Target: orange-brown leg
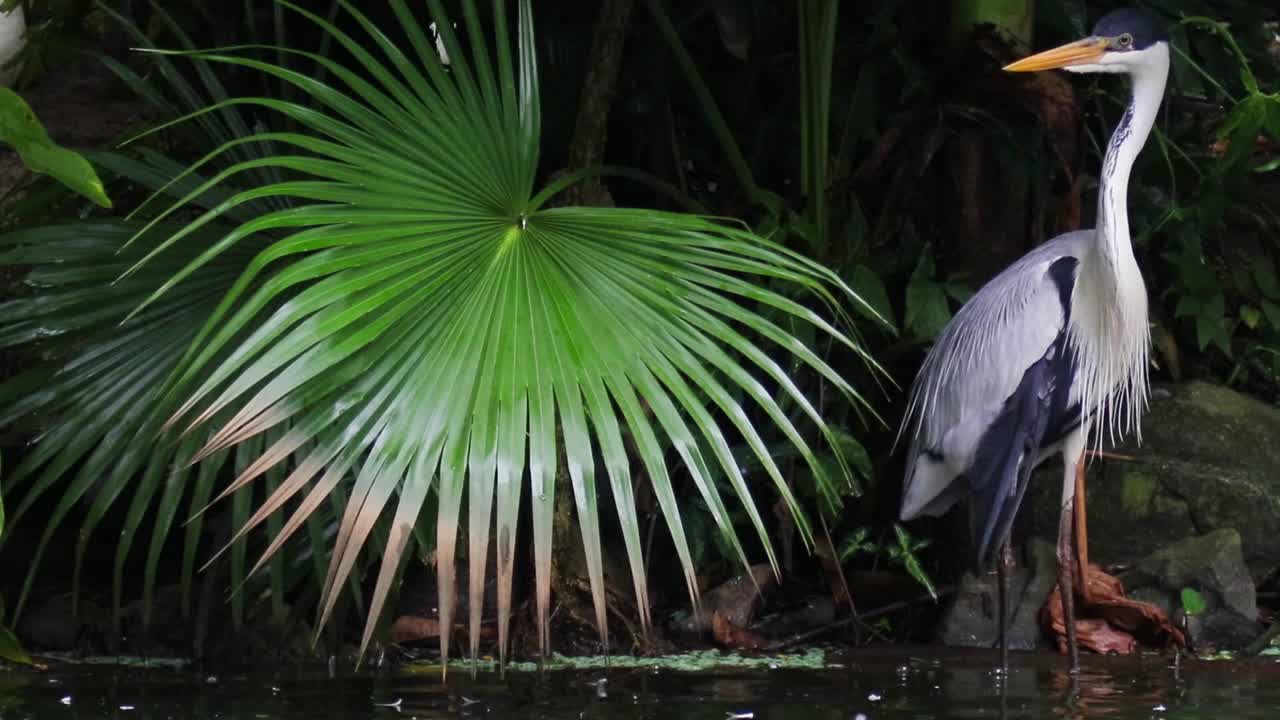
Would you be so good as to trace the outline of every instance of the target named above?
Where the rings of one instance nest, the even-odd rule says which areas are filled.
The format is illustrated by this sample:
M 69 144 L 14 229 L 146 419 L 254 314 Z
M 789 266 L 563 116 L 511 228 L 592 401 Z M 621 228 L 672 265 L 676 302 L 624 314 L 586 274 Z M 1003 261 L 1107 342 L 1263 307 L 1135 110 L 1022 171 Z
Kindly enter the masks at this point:
M 1074 510 L 1074 530 L 1076 545 L 1076 557 L 1079 569 L 1079 595 L 1084 606 L 1088 606 L 1092 603 L 1088 580 L 1088 554 L 1085 483 L 1087 470 L 1083 451 L 1076 467 Z
M 1069 659 L 1069 673 L 1079 673 L 1079 660 L 1073 596 L 1074 574 L 1074 542 L 1071 528 L 1074 514 L 1074 498 L 1068 498 L 1060 514 L 1057 548 L 1059 591 L 1062 604 Z

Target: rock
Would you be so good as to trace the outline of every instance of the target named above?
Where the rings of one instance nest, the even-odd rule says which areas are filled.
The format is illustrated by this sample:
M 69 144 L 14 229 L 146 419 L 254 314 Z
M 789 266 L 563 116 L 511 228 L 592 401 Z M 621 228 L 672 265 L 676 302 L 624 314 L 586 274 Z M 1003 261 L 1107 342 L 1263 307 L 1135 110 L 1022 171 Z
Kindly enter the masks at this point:
M 1009 629 L 1009 645 L 1011 649 L 1032 649 L 1042 644 L 1043 635 L 1037 616 L 1056 580 L 1057 566 L 1055 546 L 1034 537 L 1025 545 L 1022 561 L 1010 576 L 1010 601 L 1012 612 Z M 976 577 L 970 573 L 965 574 L 956 593 L 944 611 L 937 630 L 938 641 L 950 646 L 994 647 L 998 637 L 996 618 L 998 601 L 997 588 L 997 575 L 994 571 Z
M 1243 557 L 1241 535 L 1233 529 L 1223 529 L 1201 536 L 1190 537 L 1157 551 L 1142 559 L 1120 577 L 1131 593 L 1167 610 L 1172 617 L 1182 617 L 1181 591 L 1188 587 L 1199 592 L 1206 604 L 1202 613 L 1186 618 L 1188 631 L 1193 647 L 1200 651 L 1206 648 L 1235 649 L 1244 647 L 1263 630 L 1257 620 L 1257 608 L 1255 587 Z
M 754 631 L 737 625 L 727 619 L 724 613 L 717 611 L 712 616 L 712 631 L 713 639 L 719 644 L 726 647 L 745 650 L 756 651 L 765 649 L 768 643 L 764 636 Z
M 1255 583 L 1280 569 L 1280 416 L 1280 410 L 1230 389 L 1201 382 L 1155 387 L 1148 413 L 1143 420 L 1143 445 L 1130 438 L 1113 452 L 1131 456 L 1132 460 L 1096 458 L 1091 462 L 1087 488 L 1090 560 L 1104 566 L 1127 563 L 1186 538 L 1232 527 L 1239 531 L 1244 560 Z M 1061 465 L 1049 463 L 1038 471 L 1028 493 L 1034 534 L 1050 540 L 1056 538 L 1062 478 Z
M 786 604 L 776 601 L 769 603 L 775 606 L 750 626 L 752 631 L 772 640 L 788 639 L 822 628 L 826 628 L 838 621 L 837 608 L 830 595 L 808 595 L 796 602 Z M 847 613 L 847 605 L 840 608 Z M 713 615 L 713 634 L 715 629 Z
M 14 630 L 27 649 L 51 651 L 102 650 L 103 640 L 110 625 L 110 613 L 102 608 L 90 598 L 82 596 L 79 601 L 77 612 L 73 612 L 74 601 L 70 592 L 47 598 L 39 602 L 33 602 Z
M 1189 538 L 1154 553 L 1136 563 L 1122 578 L 1131 587 L 1155 587 L 1180 593 L 1182 588 L 1191 587 L 1203 593 L 1210 592 L 1205 599 L 1211 608 L 1216 604 L 1247 618 L 1257 618 L 1257 609 L 1255 588 L 1243 560 L 1240 534 L 1232 529 L 1224 529 L 1202 536 Z
M 776 580 L 769 564 L 757 564 L 750 567 L 750 575 L 743 574 L 735 576 L 702 595 L 701 602 L 696 612 L 683 613 L 675 618 L 675 628 L 682 632 L 695 633 L 710 631 L 713 626 L 713 617 L 718 613 L 732 626 L 747 627 L 754 618 L 763 600 L 762 593 L 771 588 Z

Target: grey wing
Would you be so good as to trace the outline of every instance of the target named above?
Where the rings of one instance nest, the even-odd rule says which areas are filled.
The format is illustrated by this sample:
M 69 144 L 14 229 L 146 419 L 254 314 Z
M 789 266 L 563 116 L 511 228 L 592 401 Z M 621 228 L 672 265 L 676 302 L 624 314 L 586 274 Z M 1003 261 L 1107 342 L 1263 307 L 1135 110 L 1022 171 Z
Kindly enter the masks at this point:
M 998 275 L 969 300 L 948 324 L 927 357 L 914 383 L 902 431 L 912 434 L 906 465 L 901 519 L 907 520 L 922 514 L 940 515 L 965 495 L 966 487 L 956 481 L 971 465 L 984 432 L 992 425 L 1005 403 L 1017 389 L 1028 369 L 1040 361 L 1066 328 L 1067 304 L 1074 280 L 1074 261 L 1071 265 L 1064 297 L 1062 278 L 1055 279 L 1051 269 L 1058 260 L 1077 257 L 1086 233 L 1071 233 L 1040 246 Z

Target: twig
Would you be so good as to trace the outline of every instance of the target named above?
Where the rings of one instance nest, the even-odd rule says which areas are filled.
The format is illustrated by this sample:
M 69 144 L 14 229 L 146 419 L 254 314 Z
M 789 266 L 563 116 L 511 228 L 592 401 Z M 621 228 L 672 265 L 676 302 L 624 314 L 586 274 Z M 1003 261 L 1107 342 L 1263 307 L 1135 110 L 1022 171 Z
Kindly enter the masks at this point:
M 1099 457 L 1107 459 L 1111 459 L 1131 462 L 1137 460 L 1136 456 L 1100 450 L 1085 450 L 1086 454 L 1092 457 Z
M 1268 647 L 1274 639 L 1280 636 L 1280 621 L 1273 621 L 1270 627 L 1260 636 L 1244 649 L 1244 656 L 1249 657 L 1256 656 Z
M 933 600 L 931 595 L 925 593 L 911 599 L 890 603 L 857 616 L 851 616 L 815 629 L 773 642 L 765 647 L 765 651 L 772 652 L 790 647 L 813 639 L 856 622 L 869 628 L 867 621 L 877 617 L 901 610 L 921 602 Z M 956 590 L 956 586 L 946 586 L 937 589 L 937 597 L 941 598 L 953 594 Z
M 824 545 L 818 555 L 821 561 L 835 600 L 839 603 L 841 599 L 847 604 L 853 617 L 857 618 L 858 612 L 842 568 L 839 556 L 833 545 L 824 513 L 819 512 L 818 516 L 821 524 L 822 534 L 820 542 Z M 830 577 L 834 569 L 835 578 Z

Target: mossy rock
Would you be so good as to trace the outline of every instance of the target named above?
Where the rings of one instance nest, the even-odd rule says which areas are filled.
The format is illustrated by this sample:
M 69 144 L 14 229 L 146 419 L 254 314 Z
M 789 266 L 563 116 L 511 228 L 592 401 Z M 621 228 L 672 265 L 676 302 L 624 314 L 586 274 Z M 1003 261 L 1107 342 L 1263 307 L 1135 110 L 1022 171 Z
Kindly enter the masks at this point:
M 1184 538 L 1231 527 L 1239 531 L 1245 561 L 1256 582 L 1280 568 L 1280 410 L 1224 387 L 1201 382 L 1156 387 L 1144 421 L 1141 446 L 1131 437 L 1113 451 L 1133 458 L 1129 460 L 1103 458 L 1092 461 L 1087 484 L 1090 560 L 1101 564 L 1128 563 Z M 1056 538 L 1062 476 L 1061 468 L 1055 464 L 1041 469 L 1029 493 L 1034 534 L 1047 538 Z
M 1034 538 L 1023 547 L 1022 555 L 1009 579 L 1009 648 L 1017 650 L 1029 650 L 1043 645 L 1044 635 L 1040 625 L 1039 612 L 1057 582 L 1057 559 L 1054 545 Z M 994 647 L 998 637 L 997 624 L 998 591 L 997 576 L 993 571 L 978 576 L 965 572 L 956 591 L 945 607 L 935 633 L 937 641 L 949 646 L 978 647 Z
M 1180 618 L 1183 609 L 1187 611 L 1186 626 L 1193 644 L 1198 650 L 1209 647 L 1241 649 L 1263 630 L 1257 619 L 1256 589 L 1243 559 L 1241 535 L 1233 529 L 1220 529 L 1204 535 L 1189 537 L 1159 550 L 1138 561 L 1119 577 L 1132 596 L 1155 603 L 1175 618 Z M 1181 594 L 1187 590 L 1194 591 L 1200 607 L 1186 608 Z

